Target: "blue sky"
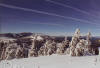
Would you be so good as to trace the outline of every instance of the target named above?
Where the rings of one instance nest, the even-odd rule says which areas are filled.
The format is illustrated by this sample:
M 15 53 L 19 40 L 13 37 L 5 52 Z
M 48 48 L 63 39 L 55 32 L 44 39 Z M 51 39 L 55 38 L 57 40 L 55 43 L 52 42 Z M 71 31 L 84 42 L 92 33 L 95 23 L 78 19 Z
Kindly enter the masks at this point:
M 88 32 L 89 30 L 93 35 L 98 36 L 99 36 L 100 32 L 100 12 L 99 14 L 100 8 L 99 9 L 100 3 L 100 1 L 98 0 L 1 0 L 0 3 L 0 9 L 1 31 L 2 33 L 15 32 L 31 32 L 42 33 L 52 35 L 72 35 L 74 32 L 76 28 L 80 28 L 81 32 L 82 33 L 84 34 Z

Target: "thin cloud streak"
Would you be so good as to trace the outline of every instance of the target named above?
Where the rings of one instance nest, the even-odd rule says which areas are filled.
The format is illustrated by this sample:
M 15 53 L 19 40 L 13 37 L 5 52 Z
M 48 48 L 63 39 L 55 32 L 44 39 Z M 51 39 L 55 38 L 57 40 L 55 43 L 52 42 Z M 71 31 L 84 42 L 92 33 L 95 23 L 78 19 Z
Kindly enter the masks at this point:
M 25 11 L 33 12 L 42 14 L 46 14 L 47 15 L 59 17 L 64 19 L 68 19 L 80 22 L 83 22 L 89 24 L 95 25 L 100 27 L 100 24 L 94 23 L 87 20 L 80 19 L 66 16 L 59 15 L 55 13 L 51 13 L 43 11 L 35 10 L 36 9 L 31 9 L 20 7 L 11 5 L 0 3 L 0 6 L 3 7 L 15 9 L 17 9 Z
M 22 22 L 26 24 L 30 24 L 41 25 L 47 25 L 52 26 L 63 27 L 63 28 L 67 26 L 61 25 L 63 24 L 53 23 L 34 23 L 30 22 L 32 23 L 28 22 Z
M 92 14 L 88 12 L 74 7 L 67 5 L 57 2 L 50 0 L 45 0 L 51 3 L 65 7 L 70 8 L 81 13 L 91 16 L 95 18 L 97 18 L 97 16 Z

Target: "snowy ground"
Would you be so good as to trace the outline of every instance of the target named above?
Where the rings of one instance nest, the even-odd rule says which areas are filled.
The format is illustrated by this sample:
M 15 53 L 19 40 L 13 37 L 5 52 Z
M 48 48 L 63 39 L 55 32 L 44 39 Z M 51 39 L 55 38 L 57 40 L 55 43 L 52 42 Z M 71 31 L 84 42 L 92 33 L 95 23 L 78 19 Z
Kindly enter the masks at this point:
M 52 56 L 47 56 L 35 57 L 20 59 L 8 60 L 10 61 L 6 60 L 2 61 L 0 63 L 0 68 L 100 68 L 100 56 L 92 56 L 78 57 L 73 57 L 65 55 L 50 55 Z
M 5 37 L 0 37 L 0 40 L 16 40 L 16 39 Z

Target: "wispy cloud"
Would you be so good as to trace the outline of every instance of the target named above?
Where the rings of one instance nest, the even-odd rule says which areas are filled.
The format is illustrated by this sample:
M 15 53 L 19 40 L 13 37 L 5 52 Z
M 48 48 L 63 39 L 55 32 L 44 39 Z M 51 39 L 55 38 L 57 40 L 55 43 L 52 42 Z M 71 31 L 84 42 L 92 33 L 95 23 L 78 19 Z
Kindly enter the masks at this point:
M 37 23 L 27 22 L 22 22 L 26 24 L 39 25 L 46 25 L 51 26 L 55 26 L 63 28 L 67 27 L 63 25 L 62 24 L 54 23 L 46 23 L 48 22 L 45 23 L 41 22 Z
M 97 18 L 97 16 L 86 11 L 80 9 L 66 4 L 61 4 L 63 3 L 56 2 L 52 0 L 45 0 L 47 1 L 54 4 L 62 6 L 68 8 L 70 8 L 83 14 L 91 16 L 95 18 Z
M 38 10 L 25 8 L 12 5 L 4 4 L 5 3 L 0 3 L 0 6 L 3 7 L 15 9 L 26 11 L 33 12 L 37 13 L 44 14 L 52 16 L 60 17 L 61 18 L 68 19 L 80 22 L 84 22 L 85 23 L 94 25 L 99 26 L 100 26 L 100 24 L 94 23 L 90 21 L 76 18 L 71 17 L 67 16 L 63 16 L 55 13 L 51 13 L 43 11 L 40 11 Z M 58 24 L 54 24 L 52 25 L 56 25 Z M 45 24 L 47 24 L 46 22 Z M 75 21 L 75 23 L 76 23 L 76 22 Z M 50 24 L 49 23 L 49 25 L 50 25 Z

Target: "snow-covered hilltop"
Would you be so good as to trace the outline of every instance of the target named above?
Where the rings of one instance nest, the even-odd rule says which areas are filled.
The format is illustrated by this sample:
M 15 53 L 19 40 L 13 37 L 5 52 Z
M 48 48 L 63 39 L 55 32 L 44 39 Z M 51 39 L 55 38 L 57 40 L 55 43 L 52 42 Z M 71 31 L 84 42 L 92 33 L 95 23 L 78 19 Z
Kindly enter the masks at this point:
M 91 56 L 77 57 L 73 57 L 66 55 L 59 55 L 55 54 L 54 56 L 54 54 L 50 56 L 47 56 L 33 57 L 20 59 L 6 60 L 0 62 L 0 68 L 100 68 L 100 56 Z
M 11 59 L 17 58 L 15 59 L 24 58 L 34 57 L 45 56 L 55 54 L 63 55 L 78 56 L 93 55 L 98 55 L 99 53 L 98 47 L 96 47 L 92 46 L 91 35 L 90 31 L 86 36 L 86 38 L 81 38 L 80 31 L 80 29 L 77 29 L 72 37 L 72 38 L 70 41 L 66 36 L 65 39 L 61 41 L 55 40 L 56 38 L 52 36 L 49 36 L 41 34 L 37 34 L 27 33 L 27 36 L 25 33 L 17 34 L 7 34 L 11 37 L 12 37 L 12 38 L 8 38 L 6 40 L 6 36 L 3 40 L 1 37 L 0 42 L 0 59 L 3 60 L 8 59 L 6 60 Z M 11 39 L 13 38 L 14 38 L 15 39 Z

